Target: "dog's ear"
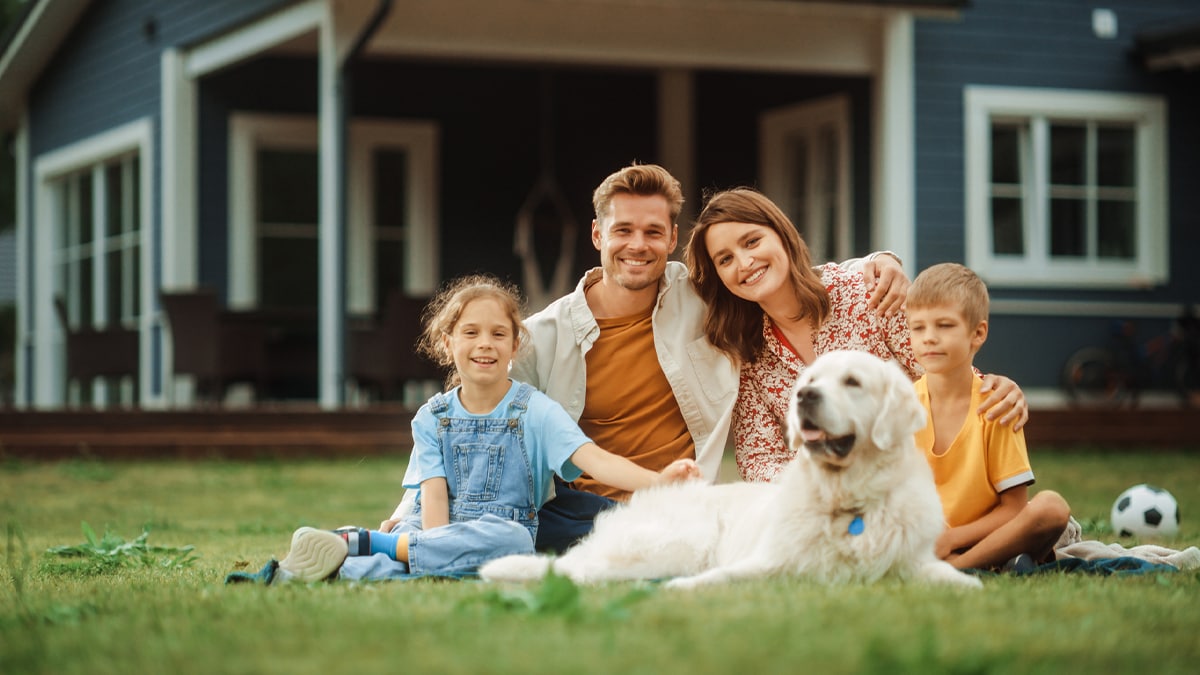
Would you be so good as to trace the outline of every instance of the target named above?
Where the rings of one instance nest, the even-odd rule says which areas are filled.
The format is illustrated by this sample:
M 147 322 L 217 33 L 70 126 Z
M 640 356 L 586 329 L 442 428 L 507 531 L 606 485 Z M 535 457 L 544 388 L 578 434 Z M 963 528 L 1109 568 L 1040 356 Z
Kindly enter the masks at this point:
M 914 434 L 926 426 L 926 413 L 917 396 L 913 384 L 894 360 L 881 363 L 885 367 L 880 369 L 881 391 L 880 408 L 875 418 L 871 433 L 872 443 L 878 448 L 884 450 L 907 444 L 900 443 L 907 437 L 910 441 Z

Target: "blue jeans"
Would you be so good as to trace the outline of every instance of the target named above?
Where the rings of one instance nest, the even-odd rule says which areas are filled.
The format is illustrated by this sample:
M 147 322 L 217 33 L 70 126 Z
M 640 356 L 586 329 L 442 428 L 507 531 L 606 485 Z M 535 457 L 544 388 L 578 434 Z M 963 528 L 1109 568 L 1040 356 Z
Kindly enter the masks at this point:
M 337 574 L 339 578 L 350 580 L 372 580 L 413 578 L 425 576 L 447 576 L 452 577 L 473 576 L 484 562 L 501 556 L 517 554 L 530 554 L 534 552 L 532 539 L 528 530 L 517 522 L 489 514 L 478 519 L 451 523 L 429 531 L 421 531 L 419 516 L 410 516 L 396 526 L 392 532 L 421 532 L 421 536 L 410 538 L 409 564 L 397 561 L 382 553 L 369 556 L 348 556 Z
M 594 519 L 602 511 L 616 504 L 613 500 L 599 495 L 571 488 L 556 477 L 555 482 L 556 497 L 545 504 L 538 512 L 539 521 L 535 546 L 538 551 L 561 553 L 593 530 Z

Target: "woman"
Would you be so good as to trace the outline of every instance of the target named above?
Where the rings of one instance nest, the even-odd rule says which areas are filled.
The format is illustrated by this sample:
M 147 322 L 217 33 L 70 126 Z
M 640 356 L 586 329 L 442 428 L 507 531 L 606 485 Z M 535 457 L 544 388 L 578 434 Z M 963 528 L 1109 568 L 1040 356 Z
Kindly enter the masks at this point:
M 911 349 L 906 318 L 902 310 L 883 317 L 868 308 L 869 294 L 861 274 L 848 272 L 832 262 L 812 269 L 809 252 L 793 224 L 773 202 L 755 190 L 740 187 L 711 196 L 698 219 L 685 252 L 691 283 L 706 303 L 705 330 L 710 342 L 742 363 L 738 394 L 733 413 L 736 459 L 741 477 L 749 481 L 770 481 L 794 456 L 785 444 L 782 425 L 789 393 L 802 370 L 822 353 L 840 349 L 866 351 L 886 360 L 896 360 L 914 381 L 923 373 Z M 993 418 L 1004 413 L 1003 422 L 1015 421 L 1014 428 L 1020 428 L 1026 417 L 1024 396 L 1010 379 L 988 375 L 984 386 L 993 391 L 983 405 Z

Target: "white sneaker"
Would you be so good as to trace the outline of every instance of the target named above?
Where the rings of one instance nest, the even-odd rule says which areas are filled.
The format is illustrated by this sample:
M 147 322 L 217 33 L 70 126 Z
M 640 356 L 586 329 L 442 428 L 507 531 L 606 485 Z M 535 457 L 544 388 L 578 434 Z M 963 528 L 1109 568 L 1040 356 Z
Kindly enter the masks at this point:
M 279 564 L 279 570 L 285 573 L 287 579 L 304 582 L 319 581 L 329 578 L 341 567 L 348 554 L 347 543 L 341 536 L 333 532 L 303 526 L 294 532 L 289 553 Z

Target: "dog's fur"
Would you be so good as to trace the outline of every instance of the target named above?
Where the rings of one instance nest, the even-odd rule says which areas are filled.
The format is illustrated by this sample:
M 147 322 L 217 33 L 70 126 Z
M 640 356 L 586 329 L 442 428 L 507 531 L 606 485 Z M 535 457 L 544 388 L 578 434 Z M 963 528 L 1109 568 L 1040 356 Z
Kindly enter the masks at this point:
M 834 352 L 821 356 L 804 372 L 791 396 L 787 418 L 787 442 L 797 455 L 772 483 L 703 484 L 697 481 L 646 489 L 597 518 L 594 531 L 561 557 L 509 556 L 487 563 L 479 573 L 487 580 L 527 580 L 539 578 L 550 568 L 578 582 L 676 577 L 668 585 L 682 588 L 771 575 L 796 575 L 825 583 L 870 582 L 887 577 L 979 588 L 981 582 L 935 557 L 934 543 L 944 526 L 943 513 L 930 468 L 914 442 L 913 435 L 927 420 L 911 383 L 896 365 L 861 352 Z M 861 517 L 861 534 L 850 532 L 855 517 Z

